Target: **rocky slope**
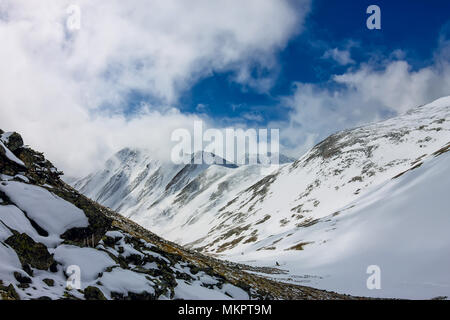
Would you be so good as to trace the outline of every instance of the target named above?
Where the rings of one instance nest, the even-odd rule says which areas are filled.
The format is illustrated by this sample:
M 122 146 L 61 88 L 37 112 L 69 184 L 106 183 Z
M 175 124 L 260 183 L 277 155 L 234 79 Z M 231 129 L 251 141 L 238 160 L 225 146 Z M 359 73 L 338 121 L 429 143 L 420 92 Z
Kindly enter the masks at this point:
M 18 133 L 4 133 L 0 131 L 0 299 L 220 299 L 345 299 L 351 297 L 301 286 L 283 284 L 256 276 L 254 272 L 278 273 L 278 269 L 252 268 L 243 265 L 223 262 L 183 248 L 173 243 L 166 241 L 127 219 L 83 196 L 60 179 L 61 173 L 41 154 L 24 145 Z

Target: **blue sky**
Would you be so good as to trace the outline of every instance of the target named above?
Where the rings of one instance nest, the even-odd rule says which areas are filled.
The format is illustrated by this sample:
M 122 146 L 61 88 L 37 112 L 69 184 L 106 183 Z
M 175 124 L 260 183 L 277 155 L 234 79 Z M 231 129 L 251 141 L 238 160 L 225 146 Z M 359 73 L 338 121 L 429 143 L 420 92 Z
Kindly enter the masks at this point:
M 281 151 L 297 158 L 331 133 L 386 118 L 450 94 L 450 1 L 444 0 L 217 0 L 111 0 L 105 1 L 77 0 L 81 17 L 79 28 L 73 29 L 66 23 L 75 17 L 66 9 L 73 4 L 73 0 L 2 0 L 0 7 L 0 129 L 20 132 L 31 145 L 47 154 L 55 164 L 70 174 L 80 176 L 100 166 L 113 153 L 125 147 L 150 148 L 155 158 L 168 159 L 173 145 L 171 134 L 178 128 L 191 129 L 195 120 L 204 120 L 205 126 L 221 129 L 232 127 L 280 129 Z M 373 3 L 381 8 L 381 30 L 366 29 L 367 7 Z
M 198 104 L 202 112 L 216 118 L 239 118 L 247 121 L 249 125 L 263 125 L 271 121 L 287 118 L 289 108 L 280 103 L 280 96 L 289 95 L 292 91 L 292 82 L 314 83 L 325 87 L 330 86 L 329 80 L 333 75 L 344 73 L 349 69 L 356 69 L 359 64 L 389 56 L 396 48 L 405 52 L 402 58 L 410 64 L 413 70 L 425 67 L 430 64 L 438 44 L 438 39 L 448 26 L 450 15 L 450 2 L 443 0 L 391 0 L 387 1 L 357 0 L 313 0 L 310 14 L 306 18 L 306 29 L 299 35 L 291 39 L 285 48 L 277 54 L 279 69 L 275 71 L 261 71 L 276 73 L 274 86 L 266 92 L 260 92 L 251 87 L 242 85 L 233 81 L 233 72 L 215 73 L 199 81 L 193 87 L 182 94 L 179 107 L 182 111 L 195 113 L 199 112 Z M 370 4 L 376 4 L 381 7 L 382 30 L 369 30 L 365 27 L 367 18 L 366 9 Z M 342 66 L 331 59 L 324 58 L 325 51 L 335 48 L 349 51 L 354 63 Z M 257 115 L 254 120 L 246 120 L 247 114 Z M 262 72 L 256 68 L 255 73 Z

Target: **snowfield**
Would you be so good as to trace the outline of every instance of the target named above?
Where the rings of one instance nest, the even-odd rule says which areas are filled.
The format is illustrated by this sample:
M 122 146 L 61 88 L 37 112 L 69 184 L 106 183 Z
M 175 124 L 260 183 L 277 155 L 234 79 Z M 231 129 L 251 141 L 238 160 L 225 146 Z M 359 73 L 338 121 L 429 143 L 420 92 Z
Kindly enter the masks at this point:
M 27 216 L 41 226 L 45 226 L 44 230 L 52 236 L 51 238 L 57 237 L 69 229 L 77 227 L 88 227 L 88 220 L 83 211 L 77 208 L 72 204 L 62 199 L 43 188 L 15 181 L 9 181 L 0 183 L 0 191 L 4 192 L 7 197 L 12 200 L 21 211 L 26 213 Z
M 345 207 L 338 210 L 339 214 L 325 217 L 313 226 L 284 239 L 277 244 L 281 247 L 289 247 L 299 243 L 309 243 L 301 250 L 259 251 L 248 249 L 245 255 L 238 254 L 226 257 L 234 261 L 259 265 L 273 265 L 275 260 L 280 264 L 280 268 L 289 270 L 289 274 L 277 278 L 329 290 L 336 290 L 362 296 L 426 299 L 441 296 L 450 296 L 450 212 L 447 198 L 450 187 L 450 153 L 447 153 L 427 161 L 421 166 L 370 190 L 361 198 Z M 369 265 L 378 265 L 381 270 L 381 290 L 368 290 L 365 282 L 369 276 L 366 272 Z

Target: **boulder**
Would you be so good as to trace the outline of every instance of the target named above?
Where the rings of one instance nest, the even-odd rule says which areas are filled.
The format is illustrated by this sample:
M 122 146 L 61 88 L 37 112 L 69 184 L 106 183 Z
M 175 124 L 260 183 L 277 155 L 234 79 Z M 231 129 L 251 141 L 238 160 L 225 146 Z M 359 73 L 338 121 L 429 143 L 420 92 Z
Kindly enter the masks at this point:
M 27 276 L 23 275 L 19 272 L 14 272 L 14 276 L 17 281 L 21 284 L 28 284 L 32 283 L 32 279 Z
M 14 153 L 14 151 L 15 151 L 24 145 L 24 143 L 22 138 L 19 133 L 14 132 L 9 136 L 7 144 L 6 145 L 10 150 L 10 151 Z
M 99 288 L 92 286 L 88 286 L 84 291 L 84 296 L 86 300 L 107 300 L 102 292 Z
M 19 259 L 23 266 L 29 265 L 34 268 L 42 270 L 46 270 L 53 264 L 54 260 L 52 255 L 48 251 L 46 246 L 41 243 L 37 243 L 30 237 L 24 233 L 20 234 L 14 231 L 14 235 L 11 236 L 4 242 L 14 249 L 19 258 Z

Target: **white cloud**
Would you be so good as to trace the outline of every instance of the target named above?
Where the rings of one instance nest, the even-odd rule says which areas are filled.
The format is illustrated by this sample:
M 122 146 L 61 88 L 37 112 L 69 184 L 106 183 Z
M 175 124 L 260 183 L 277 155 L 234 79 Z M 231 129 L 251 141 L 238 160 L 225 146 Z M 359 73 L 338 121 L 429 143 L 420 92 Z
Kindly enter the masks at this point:
M 365 64 L 346 73 L 332 77 L 331 82 L 333 89 L 324 88 L 320 85 L 295 83 L 293 95 L 284 98 L 283 104 L 290 107 L 291 111 L 288 122 L 273 122 L 270 126 L 282 128 L 281 132 L 282 142 L 291 147 L 290 152 L 297 155 L 305 152 L 316 143 L 330 134 L 340 130 L 383 119 L 388 116 L 402 113 L 411 108 L 428 103 L 440 97 L 450 95 L 450 64 L 448 59 L 449 43 L 441 41 L 441 46 L 437 51 L 432 65 L 414 71 L 407 62 L 402 60 L 386 61 L 383 67 Z
M 263 122 L 264 119 L 263 119 L 262 115 L 255 112 L 246 112 L 241 115 L 244 119 L 251 121 L 259 122 Z
M 111 152 L 124 146 L 145 145 L 166 152 L 170 145 L 170 133 L 173 128 L 189 126 L 195 116 L 185 115 L 169 107 L 175 104 L 180 93 L 190 87 L 198 79 L 217 71 L 236 71 L 235 82 L 265 90 L 271 86 L 271 77 L 256 79 L 247 72 L 251 66 L 277 69 L 273 54 L 286 45 L 289 38 L 300 30 L 310 0 L 297 1 L 303 5 L 295 11 L 290 0 L 248 0 L 244 1 L 222 0 L 209 0 L 98 1 L 80 0 L 75 3 L 81 7 L 81 29 L 75 32 L 66 29 L 66 9 L 73 1 L 3 0 L 0 5 L 0 129 L 21 131 L 27 143 L 46 152 L 48 157 L 70 174 L 84 174 Z M 124 100 L 131 91 L 141 91 L 152 97 L 152 104 L 143 108 L 141 113 L 128 119 L 122 112 Z
M 61 168 L 70 174 L 81 175 L 103 162 L 112 152 L 126 146 L 152 147 L 156 157 L 168 157 L 171 148 L 170 135 L 175 128 L 190 127 L 198 116 L 183 114 L 173 108 L 181 92 L 190 88 L 198 79 L 219 71 L 232 71 L 235 75 L 232 79 L 240 84 L 264 91 L 272 86 L 274 77 L 254 78 L 251 68 L 277 72 L 276 52 L 284 47 L 289 39 L 300 31 L 310 0 L 297 1 L 294 9 L 292 0 L 213 0 L 99 1 L 81 0 L 77 2 L 81 9 L 81 29 L 75 33 L 66 29 L 67 9 L 72 0 L 2 0 L 0 6 L 0 129 L 22 132 L 26 142 L 43 152 Z M 335 131 L 384 117 L 450 94 L 449 44 L 444 38 L 431 66 L 413 71 L 400 51 L 395 51 L 382 68 L 367 64 L 357 67 L 351 57 L 348 45 L 345 50 L 333 49 L 324 55 L 343 65 L 352 65 L 352 70 L 334 77 L 329 82 L 342 88 L 330 90 L 319 85 L 296 83 L 293 95 L 283 99 L 283 103 L 292 109 L 287 122 L 270 123 L 270 127 L 282 128 L 281 135 L 297 154 L 305 151 L 320 139 Z M 124 101 L 131 91 L 142 91 L 151 96 L 150 101 L 131 117 L 123 114 Z M 203 115 L 209 126 L 214 125 Z
M 325 52 L 323 56 L 324 59 L 331 59 L 335 61 L 340 65 L 345 66 L 345 65 L 354 64 L 355 62 L 351 57 L 350 51 L 348 50 L 340 50 L 337 48 L 333 48 L 335 49 L 330 49 Z

